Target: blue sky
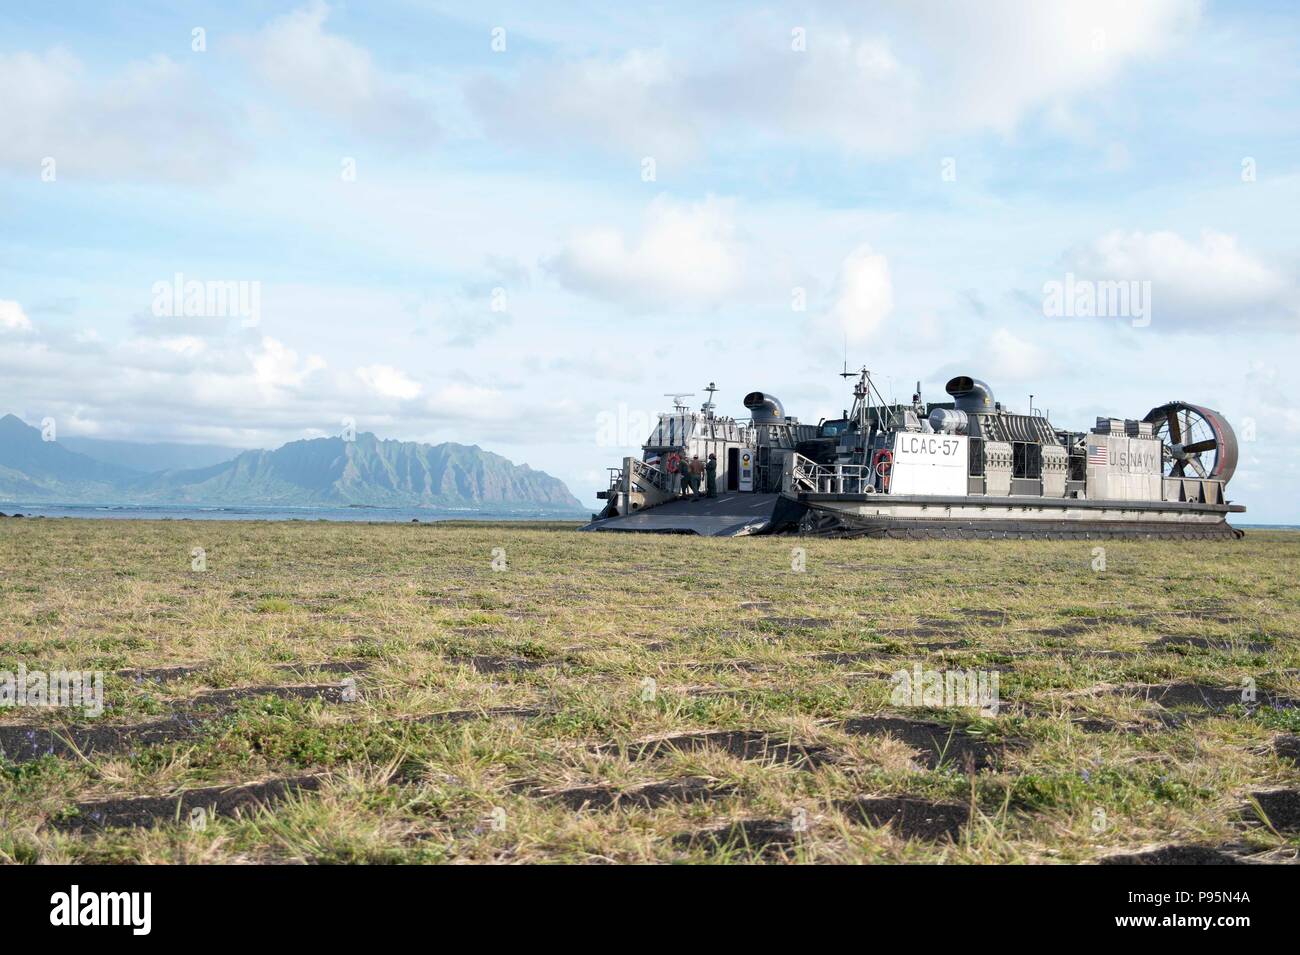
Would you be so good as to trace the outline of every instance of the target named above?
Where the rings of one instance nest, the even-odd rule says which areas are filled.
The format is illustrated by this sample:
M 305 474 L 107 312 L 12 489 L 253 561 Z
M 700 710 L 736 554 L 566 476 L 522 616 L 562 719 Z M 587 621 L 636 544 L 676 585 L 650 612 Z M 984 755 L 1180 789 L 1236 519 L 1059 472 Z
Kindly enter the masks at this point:
M 1187 0 L 942 3 L 897 0 L 846 11 L 843 4 L 592 5 L 385 3 L 70 4 L 0 12 L 0 409 L 34 422 L 53 416 L 61 433 L 258 446 L 338 432 L 344 416 L 384 437 L 474 443 L 559 475 L 590 504 L 608 466 L 641 441 L 640 423 L 665 404 L 662 394 L 718 383 L 720 409 L 738 414 L 746 390 L 770 390 L 805 420 L 836 413 L 848 399 L 837 373 L 846 353 L 902 397 L 918 378 L 931 399 L 956 371 L 983 376 L 1011 406 L 1049 408 L 1057 426 L 1086 427 L 1100 413 L 1135 417 L 1174 397 L 1221 409 L 1246 439 L 1231 491 L 1257 521 L 1300 522 L 1300 411 L 1287 376 L 1298 355 L 1300 227 L 1300 15 L 1284 3 L 1213 4 Z M 1149 283 L 1149 319 L 1049 315 L 1044 286 L 1070 275 L 1083 282 Z M 190 281 L 258 283 L 258 317 L 155 315 L 154 287 L 179 273 Z

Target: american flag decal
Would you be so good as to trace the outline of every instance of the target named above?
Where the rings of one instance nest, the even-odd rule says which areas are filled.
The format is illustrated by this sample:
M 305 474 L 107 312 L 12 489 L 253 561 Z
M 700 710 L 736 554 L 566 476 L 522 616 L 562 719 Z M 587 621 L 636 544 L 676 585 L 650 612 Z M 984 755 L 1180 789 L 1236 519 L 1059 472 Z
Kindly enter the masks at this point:
M 1106 445 L 1102 444 L 1088 446 L 1088 451 L 1087 460 L 1089 465 L 1102 466 L 1106 466 L 1108 462 L 1108 449 Z

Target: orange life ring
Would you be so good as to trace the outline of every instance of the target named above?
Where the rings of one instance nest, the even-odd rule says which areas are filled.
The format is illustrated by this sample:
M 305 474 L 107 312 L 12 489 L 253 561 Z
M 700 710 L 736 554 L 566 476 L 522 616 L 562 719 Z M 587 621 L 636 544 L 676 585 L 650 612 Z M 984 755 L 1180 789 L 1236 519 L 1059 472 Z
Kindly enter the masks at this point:
M 892 452 L 888 449 L 877 449 L 874 454 L 872 466 L 874 471 L 879 474 L 882 480 L 882 490 L 888 490 L 892 465 Z
M 681 456 L 676 452 L 670 452 L 666 459 L 666 469 L 668 473 L 675 474 L 678 472 L 681 461 Z

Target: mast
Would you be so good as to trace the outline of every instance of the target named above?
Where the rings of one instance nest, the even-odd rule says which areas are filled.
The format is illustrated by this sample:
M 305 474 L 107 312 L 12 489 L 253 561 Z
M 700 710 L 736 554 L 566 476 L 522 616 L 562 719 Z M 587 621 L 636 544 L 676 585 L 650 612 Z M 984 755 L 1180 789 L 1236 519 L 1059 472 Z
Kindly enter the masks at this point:
M 879 403 L 880 410 L 877 416 L 877 420 L 883 421 L 883 413 L 887 405 L 885 398 L 872 381 L 871 372 L 864 366 L 857 372 L 848 372 L 847 367 L 839 375 L 844 378 L 859 377 L 854 387 L 854 403 L 851 415 L 857 422 L 860 431 L 865 434 L 869 428 L 873 396 Z
M 704 390 L 708 393 L 708 400 L 702 405 L 701 409 L 708 417 L 712 418 L 715 407 L 713 399 L 714 393 L 718 390 L 714 382 L 710 382 Z
M 708 394 L 708 400 L 702 404 L 701 410 L 704 414 L 709 430 L 709 437 L 715 440 L 717 436 L 715 416 L 714 418 L 715 403 L 713 399 L 714 393 L 718 390 L 714 382 L 710 381 L 706 389 L 704 389 Z

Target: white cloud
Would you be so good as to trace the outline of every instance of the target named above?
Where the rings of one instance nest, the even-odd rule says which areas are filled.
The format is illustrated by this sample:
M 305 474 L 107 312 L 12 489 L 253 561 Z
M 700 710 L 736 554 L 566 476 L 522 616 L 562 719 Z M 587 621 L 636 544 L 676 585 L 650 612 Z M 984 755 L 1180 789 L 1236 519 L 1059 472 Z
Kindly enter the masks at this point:
M 10 300 L 0 300 L 0 331 L 30 331 L 33 327 L 31 322 L 18 302 Z
M 746 262 L 736 237 L 731 203 L 712 197 L 695 204 L 677 204 L 660 196 L 650 204 L 638 235 L 629 235 L 613 227 L 590 228 L 575 235 L 560 253 L 544 264 L 567 288 L 632 307 L 708 305 L 717 304 L 739 289 Z
M 297 352 L 275 339 L 267 336 L 262 338 L 260 350 L 248 350 L 248 356 L 252 364 L 256 386 L 263 395 L 272 395 L 284 389 L 294 389 L 300 387 L 312 373 L 325 367 L 325 360 L 317 355 L 311 355 L 300 362 Z
M 663 50 L 634 50 L 610 59 L 593 59 L 527 68 L 517 82 L 511 84 L 494 76 L 480 77 L 466 86 L 467 98 L 495 136 L 564 145 L 576 134 L 596 135 L 638 157 L 651 156 L 661 162 L 691 155 L 696 150 L 697 134 L 691 114 L 680 108 L 677 72 L 682 65 L 671 61 Z
M 1047 4 L 1030 0 L 995 0 L 978 4 L 955 4 L 931 0 L 898 0 L 898 7 L 910 17 L 919 53 L 910 62 L 923 64 L 938 83 L 928 83 L 921 99 L 930 124 L 939 129 L 989 129 L 1009 133 L 1027 113 L 1105 85 L 1127 66 L 1158 56 L 1199 20 L 1201 0 L 1147 0 L 1141 4 L 1123 0 L 1056 0 Z
M 1298 302 L 1294 282 L 1241 248 L 1236 237 L 1206 229 L 1195 243 L 1173 232 L 1113 231 L 1066 255 L 1066 266 L 1080 277 L 1093 280 L 1150 281 L 1152 325 L 1230 323 L 1250 318 L 1287 316 L 1295 318 Z
M 1047 381 L 1058 364 L 1055 353 L 1033 342 L 1020 337 L 1005 327 L 999 327 L 989 336 L 980 372 L 1000 381 Z
M 422 386 L 399 370 L 391 366 L 378 364 L 357 368 L 356 375 L 375 393 L 385 397 L 407 400 L 417 397 L 422 392 Z
M 241 148 L 222 108 L 195 82 L 190 71 L 162 54 L 128 64 L 117 73 L 92 74 L 76 56 L 58 47 L 43 55 L 25 51 L 0 56 L 0 152 L 0 164 L 33 177 L 53 171 L 55 182 L 91 178 L 203 181 L 221 177 Z M 55 160 L 51 170 L 42 165 L 47 158 Z
M 197 357 L 207 350 L 207 343 L 196 336 L 180 336 L 178 337 L 161 339 L 159 344 L 168 351 L 191 358 Z
M 430 414 L 440 418 L 455 417 L 477 422 L 492 420 L 500 421 L 507 420 L 516 414 L 517 410 L 507 396 L 497 389 L 471 383 L 452 382 L 441 386 L 431 395 L 427 403 Z
M 873 338 L 893 310 L 893 287 L 888 262 L 884 255 L 874 252 L 869 246 L 863 245 L 853 250 L 842 263 L 836 285 L 835 300 L 828 313 L 833 327 L 849 344 L 860 344 Z
M 518 422 L 525 419 L 553 434 L 572 434 L 572 407 L 565 397 L 540 399 L 533 389 L 488 387 L 469 380 L 442 380 L 430 395 L 401 370 L 380 363 L 333 374 L 323 358 L 267 336 L 249 345 L 247 337 L 228 341 L 140 338 L 76 348 L 71 335 L 44 337 L 0 336 L 0 414 L 11 410 L 30 420 L 49 414 L 64 422 L 77 415 L 83 423 L 74 433 L 101 431 L 111 436 L 150 439 L 206 440 L 243 446 L 275 447 L 287 440 L 337 433 L 341 413 L 353 418 L 362 429 L 405 440 L 438 434 L 468 442 L 518 439 Z M 394 414 L 393 398 L 402 399 L 401 414 Z
M 331 8 L 320 0 L 273 20 L 255 35 L 236 44 L 266 85 L 293 104 L 330 117 L 359 132 L 405 143 L 427 143 L 437 137 L 438 127 L 429 104 L 407 92 L 408 81 L 377 68 L 369 51 L 345 38 L 324 30 Z
M 806 50 L 792 50 L 789 17 L 756 13 L 696 28 L 691 49 L 635 49 L 613 56 L 585 57 L 558 64 L 527 64 L 511 82 L 488 76 L 469 84 L 467 98 L 493 136 L 563 144 L 578 138 L 630 154 L 672 160 L 693 157 L 709 143 L 752 135 L 802 146 L 829 141 L 849 151 L 873 155 L 900 154 L 954 134 L 987 131 L 1009 134 L 1028 116 L 1040 110 L 1051 118 L 1067 115 L 1065 100 L 1102 88 L 1127 67 L 1160 54 L 1198 20 L 1201 0 L 1152 0 L 1138 4 L 1122 0 L 1001 0 L 966 5 L 926 0 L 897 0 L 853 9 L 845 5 L 825 16 L 806 19 Z
M 1062 363 L 1059 343 L 1050 342 L 1052 331 L 1039 323 L 1019 330 L 1002 325 L 980 332 L 976 339 L 958 349 L 947 349 L 943 352 L 950 360 L 943 362 L 930 377 L 939 385 L 958 375 L 971 375 L 988 383 L 997 399 L 1009 407 L 1027 410 L 1027 394 L 1031 392 L 1050 402 L 1053 397 L 1060 400 L 1063 393 L 1088 396 L 1088 400 L 1105 399 L 1105 395 L 1095 395 L 1086 382 L 1070 376 L 1077 370 Z M 1072 353 L 1083 363 L 1090 363 L 1092 354 L 1076 346 Z M 1061 421 L 1070 421 L 1067 413 Z

